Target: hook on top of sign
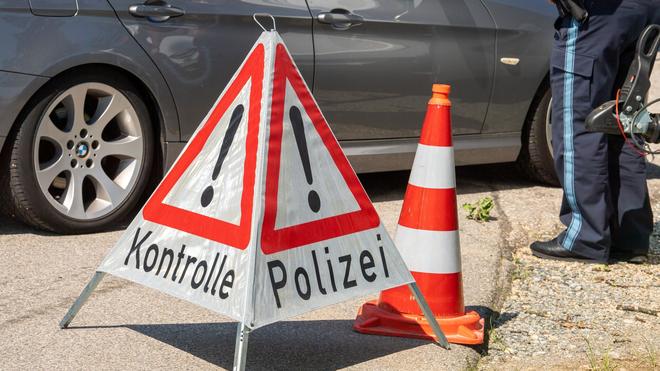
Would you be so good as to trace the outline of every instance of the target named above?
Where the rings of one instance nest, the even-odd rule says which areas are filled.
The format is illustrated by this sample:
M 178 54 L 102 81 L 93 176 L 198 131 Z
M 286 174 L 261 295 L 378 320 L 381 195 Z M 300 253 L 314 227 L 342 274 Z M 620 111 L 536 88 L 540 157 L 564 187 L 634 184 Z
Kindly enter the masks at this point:
M 275 19 L 272 14 L 266 13 L 254 13 L 253 16 L 254 21 L 265 31 L 268 32 L 269 30 L 266 29 L 263 25 L 257 18 L 258 17 L 270 17 L 272 21 L 272 27 L 270 31 L 276 31 L 276 24 Z

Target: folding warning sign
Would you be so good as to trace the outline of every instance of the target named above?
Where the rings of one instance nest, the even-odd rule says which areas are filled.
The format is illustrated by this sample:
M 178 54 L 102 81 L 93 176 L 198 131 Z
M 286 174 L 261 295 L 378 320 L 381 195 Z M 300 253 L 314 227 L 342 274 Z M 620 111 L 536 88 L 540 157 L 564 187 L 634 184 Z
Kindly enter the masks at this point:
M 154 288 L 205 307 L 241 322 L 245 329 L 252 329 L 327 305 L 412 282 L 412 278 L 371 203 L 277 32 L 263 33 L 161 183 L 99 267 L 98 277 L 108 273 Z M 77 303 L 61 324 L 65 327 L 71 321 L 81 303 Z M 98 280 L 89 285 L 79 300 L 84 302 Z

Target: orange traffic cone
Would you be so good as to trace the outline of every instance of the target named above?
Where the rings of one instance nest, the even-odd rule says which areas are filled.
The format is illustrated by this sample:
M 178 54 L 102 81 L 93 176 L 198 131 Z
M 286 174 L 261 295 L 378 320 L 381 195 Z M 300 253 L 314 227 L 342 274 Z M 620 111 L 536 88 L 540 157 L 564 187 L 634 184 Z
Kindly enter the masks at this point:
M 395 236 L 395 243 L 439 323 L 449 342 L 463 344 L 483 344 L 484 320 L 474 311 L 465 313 L 463 298 L 455 184 L 455 175 L 450 116 L 449 85 L 434 84 L 420 138 Z M 355 330 L 362 333 L 436 340 L 432 330 L 407 286 L 402 286 L 381 292 L 378 301 L 367 302 L 361 307 L 354 324 Z

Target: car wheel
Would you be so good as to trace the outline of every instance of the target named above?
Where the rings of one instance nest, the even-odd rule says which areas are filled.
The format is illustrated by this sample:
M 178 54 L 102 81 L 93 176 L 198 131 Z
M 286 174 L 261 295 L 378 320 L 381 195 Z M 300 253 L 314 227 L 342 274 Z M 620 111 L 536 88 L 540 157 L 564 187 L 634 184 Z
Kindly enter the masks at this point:
M 546 89 L 543 94 L 536 97 L 529 115 L 525 124 L 522 140 L 522 149 L 518 159 L 519 168 L 531 179 L 543 182 L 557 187 L 559 184 L 554 165 L 552 143 L 551 108 L 551 94 L 549 89 Z
M 54 79 L 31 100 L 23 114 L 6 157 L 5 166 L 4 194 L 11 213 L 19 219 L 36 227 L 61 233 L 85 233 L 105 229 L 119 223 L 137 206 L 149 182 L 154 150 L 153 128 L 147 108 L 136 87 L 126 78 L 118 74 L 80 72 Z

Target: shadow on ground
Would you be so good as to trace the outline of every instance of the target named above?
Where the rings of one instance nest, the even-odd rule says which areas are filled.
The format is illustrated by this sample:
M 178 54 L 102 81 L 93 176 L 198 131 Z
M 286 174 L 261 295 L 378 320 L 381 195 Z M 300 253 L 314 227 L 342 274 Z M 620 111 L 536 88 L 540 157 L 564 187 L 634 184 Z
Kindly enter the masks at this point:
M 60 236 L 61 234 L 54 233 L 29 226 L 12 217 L 0 212 L 0 236 L 5 235 L 26 234 L 42 236 Z M 119 223 L 111 228 L 103 230 L 103 232 L 110 232 L 125 229 L 132 218 L 122 223 Z
M 0 213 L 0 235 L 21 234 L 28 234 L 44 236 L 55 236 L 56 234 L 43 231 L 29 226 L 20 222 L 8 215 Z
M 248 355 L 246 368 L 252 370 L 295 369 L 309 369 L 312 364 L 314 369 L 340 369 L 399 352 L 428 344 L 428 341 L 401 338 L 364 335 L 352 331 L 353 320 L 325 320 L 321 321 L 289 321 L 279 322 L 256 330 L 250 334 Z M 215 365 L 228 369 L 232 369 L 235 338 L 237 323 L 226 323 L 160 324 L 116 326 L 128 328 L 181 350 Z M 88 326 L 90 327 L 70 327 L 71 330 L 96 329 L 104 327 Z
M 456 168 L 457 190 L 458 195 L 486 192 L 497 190 L 527 188 L 537 186 L 541 184 L 527 180 L 524 175 L 520 173 L 514 164 L 493 164 L 487 165 L 464 166 Z M 377 173 L 361 174 L 359 178 L 373 202 L 402 200 L 406 189 L 410 171 L 397 171 L 399 172 Z
M 485 319 L 485 323 L 484 344 L 479 349 L 482 355 L 488 354 L 491 346 L 501 346 L 501 336 L 499 336 L 496 329 L 519 316 L 519 312 L 507 312 L 501 313 L 496 311 L 492 311 L 487 308 L 484 308 L 489 311 L 487 317 L 478 310 L 477 310 Z
M 657 165 L 649 162 L 647 162 L 647 179 L 660 179 L 660 166 Z

